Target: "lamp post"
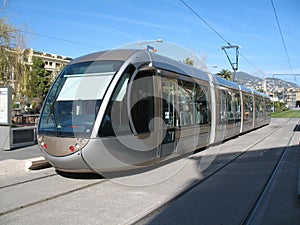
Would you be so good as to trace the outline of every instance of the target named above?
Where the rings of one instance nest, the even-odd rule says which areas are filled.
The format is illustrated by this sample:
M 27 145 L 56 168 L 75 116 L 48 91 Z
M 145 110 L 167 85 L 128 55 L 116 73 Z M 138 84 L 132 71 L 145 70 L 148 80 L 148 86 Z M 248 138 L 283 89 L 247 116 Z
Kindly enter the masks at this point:
M 163 41 L 163 39 L 156 39 L 158 40 L 153 40 L 142 42 L 138 41 L 138 47 L 140 47 L 142 45 L 153 43 L 159 42 L 160 43 L 164 42 Z

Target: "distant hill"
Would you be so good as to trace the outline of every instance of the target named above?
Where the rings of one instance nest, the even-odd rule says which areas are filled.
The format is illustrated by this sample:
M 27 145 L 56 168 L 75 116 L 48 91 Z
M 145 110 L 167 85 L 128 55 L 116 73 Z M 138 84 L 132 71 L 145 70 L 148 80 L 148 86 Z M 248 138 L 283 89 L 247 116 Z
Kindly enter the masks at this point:
M 266 78 L 267 84 L 269 84 L 273 85 L 274 82 L 275 86 L 281 87 L 289 89 L 290 88 L 300 88 L 298 87 L 300 86 L 295 83 L 286 81 L 276 78 Z
M 261 86 L 263 81 L 264 80 L 258 77 L 254 76 L 253 76 L 247 73 L 243 72 L 238 72 L 236 73 L 235 82 L 236 82 L 242 85 L 253 88 L 253 87 L 257 86 Z
M 243 72 L 238 72 L 236 73 L 235 82 L 236 82 L 242 85 L 255 89 L 261 89 L 263 84 L 263 79 L 259 78 L 260 77 L 253 76 L 247 73 Z M 275 86 L 275 91 L 277 88 L 277 90 L 285 88 L 285 89 L 294 88 L 299 88 L 299 86 L 297 84 L 279 79 L 277 78 L 266 78 L 266 81 L 267 91 L 271 91 Z

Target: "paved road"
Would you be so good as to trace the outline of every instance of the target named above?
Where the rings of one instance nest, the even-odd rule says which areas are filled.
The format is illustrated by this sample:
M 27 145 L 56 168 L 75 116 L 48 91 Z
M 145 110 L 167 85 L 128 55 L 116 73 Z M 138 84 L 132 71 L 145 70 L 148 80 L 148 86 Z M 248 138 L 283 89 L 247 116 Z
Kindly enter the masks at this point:
M 11 150 L 0 150 L 0 161 L 11 159 L 20 160 L 24 160 L 37 157 L 42 156 L 42 154 L 37 145 L 34 145 L 26 147 L 13 149 Z
M 256 210 L 250 224 L 299 224 L 300 218 L 300 208 L 296 201 L 297 173 L 299 165 L 299 148 L 300 132 L 293 131 L 299 120 L 294 119 L 290 120 L 276 119 L 270 125 L 206 150 L 141 174 L 110 179 L 85 177 L 68 178 L 57 175 L 53 168 L 36 171 L 26 172 L 22 166 L 24 159 L 41 155 L 35 146 L 16 150 L 9 152 L 0 151 L 0 224 L 7 224 L 118 224 L 131 224 L 138 221 L 141 224 L 239 224 L 249 207 L 259 189 L 283 150 L 288 146 L 286 155 L 263 202 Z M 223 168 L 222 167 L 235 157 L 239 157 Z M 150 217 L 140 221 L 140 219 L 152 212 Z M 218 168 L 222 168 L 219 172 L 215 173 Z
M 283 224 L 290 225 L 295 224 L 300 224 L 300 206 L 297 202 L 296 190 L 297 186 L 297 176 L 299 165 L 299 146 L 300 134 L 292 132 L 295 125 L 295 120 L 291 120 L 280 129 L 250 149 L 223 169 L 213 177 L 208 179 L 177 199 L 173 201 L 156 214 L 155 212 L 148 220 L 142 222 L 149 224 L 221 224 Z M 284 149 L 287 150 L 270 186 L 266 189 L 266 193 L 250 219 L 245 218 L 249 210 L 251 210 L 251 205 L 261 190 Z M 265 132 L 268 128 L 256 132 Z M 247 137 L 253 135 L 248 133 Z M 273 124 L 274 127 L 278 125 Z

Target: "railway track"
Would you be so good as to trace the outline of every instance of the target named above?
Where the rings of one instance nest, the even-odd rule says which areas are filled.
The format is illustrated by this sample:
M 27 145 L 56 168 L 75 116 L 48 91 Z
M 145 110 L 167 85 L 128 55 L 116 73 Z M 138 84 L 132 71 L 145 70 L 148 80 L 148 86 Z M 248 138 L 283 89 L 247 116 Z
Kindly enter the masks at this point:
M 27 224 L 35 224 L 41 213 L 48 215 L 55 215 L 59 220 L 61 224 L 67 224 L 71 222 L 82 221 L 92 224 L 158 224 L 162 221 L 166 224 L 196 224 L 192 222 L 179 220 L 194 215 L 204 216 L 212 212 L 214 218 L 232 219 L 231 222 L 221 221 L 225 224 L 253 224 L 260 207 L 264 203 L 264 199 L 289 149 L 289 145 L 293 144 L 295 133 L 288 133 L 296 120 L 287 120 L 283 123 L 271 125 L 222 144 L 227 150 L 234 142 L 238 149 L 240 141 L 248 139 L 255 140 L 241 146 L 241 151 L 237 151 L 231 155 L 221 154 L 220 158 L 216 158 L 215 163 L 200 175 L 193 176 L 189 170 L 173 176 L 164 182 L 138 187 L 130 186 L 126 177 L 118 179 L 83 179 L 79 177 L 71 179 L 58 175 L 53 171 L 45 175 L 41 172 L 39 176 L 13 183 L 0 187 L 0 220 L 6 224 L 16 224 L 11 221 L 20 221 Z M 247 192 L 255 185 L 248 185 L 251 179 L 262 181 L 258 182 L 256 189 L 250 192 L 248 200 L 240 199 L 244 202 L 243 207 L 239 205 L 234 209 L 234 213 L 230 212 L 228 204 L 232 201 L 237 203 L 243 192 Z M 185 165 L 182 170 L 195 166 L 203 155 L 203 151 L 185 159 L 188 163 L 180 162 Z M 155 177 L 160 176 L 163 171 L 170 170 L 171 164 L 177 164 L 180 160 L 147 173 Z M 268 143 L 275 143 L 278 137 L 284 139 L 283 147 L 273 149 L 273 145 L 264 146 Z M 189 208 L 185 205 L 185 198 L 193 199 L 189 202 L 195 199 L 197 204 Z M 252 170 L 265 172 L 259 179 L 253 174 Z M 129 178 L 134 180 L 133 184 L 141 178 L 150 179 L 144 175 Z M 43 220 L 43 224 L 50 224 L 58 220 L 52 219 Z M 199 220 L 197 224 L 218 224 L 212 220 L 206 223 Z M 246 171 L 249 176 L 240 181 L 240 176 Z M 180 212 L 176 211 L 176 205 L 181 204 Z M 233 188 L 232 195 L 226 191 Z M 267 157 L 265 161 L 259 162 L 263 157 Z M 224 215 L 219 215 L 225 207 Z M 229 218 L 233 214 L 238 218 Z M 235 175 L 236 181 L 230 178 Z M 227 197 L 230 201 L 221 200 Z M 196 205 L 202 201 L 203 205 Z M 209 201 L 214 202 L 213 207 Z
M 166 218 L 168 216 L 176 214 L 176 210 L 172 210 L 172 214 L 169 209 L 169 213 L 165 213 L 174 203 L 176 204 L 183 197 L 191 192 L 198 187 L 204 184 L 209 180 L 213 179 L 221 174 L 224 169 L 238 160 L 246 154 L 252 149 L 256 146 L 261 144 L 271 137 L 279 134 L 284 124 L 279 127 L 267 135 L 262 137 L 233 158 L 225 163 L 215 168 L 207 176 L 191 185 L 182 192 L 173 198 L 163 204 L 159 207 L 153 210 L 135 222 L 135 224 L 159 224 L 162 222 L 162 218 Z M 273 181 L 277 173 L 280 166 L 285 158 L 287 150 L 288 150 L 295 133 L 293 133 L 289 138 L 286 146 L 282 150 L 280 154 L 272 167 L 271 171 L 264 181 L 259 190 L 253 198 L 244 214 L 241 219 L 238 223 L 228 223 L 231 224 L 237 224 L 250 225 L 253 220 L 254 219 L 258 209 L 262 204 L 266 194 L 271 187 Z M 183 222 L 179 220 L 176 222 L 175 220 L 171 220 L 172 224 L 179 224 Z M 199 224 L 215 224 L 213 223 L 202 223 L 200 219 Z M 299 120 L 296 128 L 300 127 Z M 290 119 L 286 122 L 288 123 L 293 119 Z M 195 220 L 193 222 L 188 224 L 194 224 Z
M 264 206 L 264 201 L 265 199 L 269 200 L 270 196 L 268 198 L 268 192 L 272 193 L 273 186 L 272 186 L 275 182 L 276 176 L 279 172 L 285 161 L 287 157 L 288 152 L 291 148 L 292 142 L 296 135 L 295 131 L 299 131 L 300 127 L 300 125 L 299 120 L 296 126 L 295 125 L 294 131 L 290 138 L 289 138 L 287 146 L 285 146 L 272 171 L 270 174 L 261 190 L 257 196 L 255 200 L 249 209 L 247 214 L 245 216 L 241 222 L 241 224 L 245 225 L 249 225 L 252 224 L 255 219 L 255 217 L 260 217 L 256 214 L 258 214 L 259 208 Z
M 55 173 L 51 173 L 53 174 L 49 174 L 47 175 L 41 176 L 34 178 L 27 179 L 23 181 L 20 181 L 9 184 L 3 185 L 0 186 L 0 190 L 3 189 L 11 187 L 18 186 L 18 185 L 27 183 L 38 180 L 43 179 L 45 179 L 49 177 L 56 176 L 58 175 Z
M 2 216 L 10 213 L 15 212 L 21 209 L 24 209 L 28 207 L 38 205 L 45 202 L 61 197 L 66 196 L 72 193 L 84 190 L 93 186 L 95 186 L 107 181 L 106 179 L 99 179 L 95 181 L 90 181 L 88 180 L 82 184 L 76 185 L 72 187 L 62 189 L 62 190 L 55 193 L 51 193 L 43 196 L 38 196 L 38 198 L 32 200 L 26 203 L 26 202 L 10 208 L 9 206 L 7 210 L 4 210 L 0 212 L 0 216 Z M 17 189 L 22 190 L 21 186 L 25 186 L 29 184 L 36 183 L 41 183 L 53 182 L 53 178 L 56 179 L 60 180 L 61 179 L 66 179 L 61 177 L 58 174 L 54 173 L 50 174 L 36 178 L 30 179 L 20 182 L 18 182 L 4 186 L 0 187 L 0 191 L 4 193 L 7 189 Z M 2 201 L 6 201 L 3 199 L 2 197 Z M 31 191 L 35 191 L 34 189 Z
M 294 133 L 290 138 L 288 142 L 288 146 L 284 147 L 284 148 L 281 154 L 272 171 L 261 190 L 258 194 L 254 202 L 250 207 L 248 211 L 248 212 L 243 219 L 240 224 L 246 225 L 250 225 L 259 207 L 260 207 L 267 192 L 270 188 L 275 177 L 278 171 L 278 170 L 282 163 L 286 155 L 286 153 L 289 148 L 289 146 L 294 136 Z
M 54 195 L 53 195 L 49 197 L 38 200 L 27 204 L 21 205 L 19 206 L 8 210 L 0 213 L 0 216 L 17 211 L 18 210 L 26 208 L 32 206 L 37 205 L 41 203 L 43 203 L 47 201 L 55 199 L 60 197 L 65 196 L 74 192 L 83 190 L 88 188 L 99 184 L 105 182 L 105 180 L 104 180 L 93 183 L 85 185 L 78 188 L 71 189 L 67 191 Z

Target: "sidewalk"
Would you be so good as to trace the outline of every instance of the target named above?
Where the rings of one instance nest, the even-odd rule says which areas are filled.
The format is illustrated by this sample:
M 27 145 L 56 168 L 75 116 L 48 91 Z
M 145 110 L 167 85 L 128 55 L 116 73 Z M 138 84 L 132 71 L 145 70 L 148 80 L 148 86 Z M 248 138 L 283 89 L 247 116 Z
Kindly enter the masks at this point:
M 1 150 L 0 153 L 0 176 L 16 175 L 17 174 L 25 173 L 27 172 L 30 165 L 30 162 L 38 157 L 42 156 L 42 154 L 38 147 L 38 145 L 33 145 L 31 146 L 9 150 Z
M 0 151 L 0 161 L 11 159 L 22 160 L 24 160 L 37 157 L 42 156 L 42 154 L 38 147 L 38 145 L 31 145 L 33 146 L 29 146 L 15 149 L 9 150 L 4 150 Z

